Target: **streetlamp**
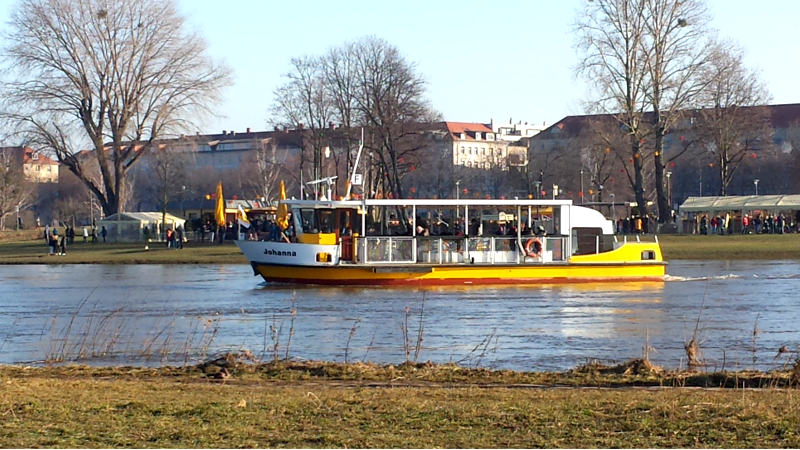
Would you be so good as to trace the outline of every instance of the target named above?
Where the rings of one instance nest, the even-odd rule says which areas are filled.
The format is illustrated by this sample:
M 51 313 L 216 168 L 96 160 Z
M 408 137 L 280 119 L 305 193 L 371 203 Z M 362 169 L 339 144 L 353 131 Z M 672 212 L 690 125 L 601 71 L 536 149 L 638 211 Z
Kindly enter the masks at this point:
M 584 171 L 582 167 L 580 170 L 580 193 L 581 203 L 584 203 L 584 178 L 583 180 Z
M 673 174 L 669 171 L 668 170 L 665 174 L 667 179 L 667 196 L 670 210 L 672 209 L 671 188 L 671 174 Z
M 617 228 L 616 221 L 615 200 L 615 194 L 611 192 L 610 196 L 611 200 L 611 208 L 613 225 L 616 235 L 616 226 Z
M 20 211 L 20 207 L 18 204 L 16 207 L 16 230 L 19 231 L 20 227 L 20 219 L 19 215 Z
M 455 182 L 456 188 L 456 199 L 459 200 L 460 198 L 459 185 L 460 187 L 460 180 L 458 180 Z
M 758 196 L 758 184 L 760 180 L 759 179 L 755 179 L 754 181 L 755 189 L 755 195 Z
M 542 181 L 535 181 L 534 184 L 536 188 L 536 198 L 539 199 L 541 194 L 541 188 L 540 190 L 541 182 Z

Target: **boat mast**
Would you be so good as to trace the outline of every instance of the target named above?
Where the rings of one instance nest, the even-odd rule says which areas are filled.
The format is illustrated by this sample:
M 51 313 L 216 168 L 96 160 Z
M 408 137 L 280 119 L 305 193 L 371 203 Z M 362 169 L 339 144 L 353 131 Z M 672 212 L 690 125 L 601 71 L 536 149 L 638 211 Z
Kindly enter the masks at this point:
M 361 138 L 359 141 L 359 147 L 355 163 L 353 167 L 352 172 L 348 180 L 347 185 L 346 193 L 344 199 L 349 201 L 352 187 L 354 183 L 357 173 L 357 169 L 363 149 L 364 133 L 363 126 L 361 129 Z M 362 185 L 363 187 L 363 180 Z

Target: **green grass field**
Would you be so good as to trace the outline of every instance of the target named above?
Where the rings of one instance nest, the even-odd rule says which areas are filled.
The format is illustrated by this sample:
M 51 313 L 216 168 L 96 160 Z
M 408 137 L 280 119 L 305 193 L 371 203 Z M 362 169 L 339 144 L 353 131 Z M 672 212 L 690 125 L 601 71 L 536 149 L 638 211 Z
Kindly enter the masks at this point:
M 84 243 L 79 238 L 74 245 L 67 247 L 67 256 L 47 256 L 48 248 L 43 240 L 28 232 L 23 235 L 0 235 L 0 264 L 81 264 L 85 263 L 100 264 L 247 264 L 246 260 L 231 241 L 222 246 L 209 243 L 188 242 L 183 250 L 167 250 L 163 243 L 151 243 L 148 250 L 144 250 L 145 243 Z M 800 234 L 780 235 L 740 235 L 722 236 L 666 235 L 657 236 L 666 260 L 742 260 L 751 259 L 768 260 L 800 259 Z

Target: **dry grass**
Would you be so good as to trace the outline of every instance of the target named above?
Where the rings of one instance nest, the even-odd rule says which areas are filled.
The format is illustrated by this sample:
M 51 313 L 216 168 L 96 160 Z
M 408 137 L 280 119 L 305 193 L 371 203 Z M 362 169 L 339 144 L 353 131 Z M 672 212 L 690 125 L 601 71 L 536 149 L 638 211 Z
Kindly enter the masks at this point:
M 235 361 L 217 362 L 230 369 L 230 378 L 213 376 L 210 367 L 148 369 L 67 367 L 29 369 L 17 367 L 0 367 L 0 447 L 390 447 L 404 448 L 461 447 L 479 448 L 584 447 L 800 447 L 800 403 L 794 390 L 707 390 L 672 388 L 555 388 L 576 379 L 619 380 L 620 384 L 584 383 L 579 386 L 632 386 L 621 381 L 657 375 L 642 360 L 610 369 L 598 365 L 564 374 L 550 374 L 551 382 L 545 387 L 511 382 L 544 380 L 545 375 L 460 369 L 456 367 L 421 364 L 390 366 L 278 363 L 266 365 L 243 365 Z

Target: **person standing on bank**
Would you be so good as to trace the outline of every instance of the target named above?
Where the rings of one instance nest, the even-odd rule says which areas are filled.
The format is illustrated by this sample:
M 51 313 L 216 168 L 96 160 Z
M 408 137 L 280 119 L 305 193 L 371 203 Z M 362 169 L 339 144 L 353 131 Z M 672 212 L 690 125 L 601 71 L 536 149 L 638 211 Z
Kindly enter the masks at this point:
M 106 241 L 107 231 L 105 227 L 106 226 L 102 226 L 101 233 L 102 239 L 105 244 Z
M 60 236 L 58 241 L 59 243 L 59 255 L 65 256 L 66 254 L 67 238 L 68 240 L 66 233 L 65 233 Z

